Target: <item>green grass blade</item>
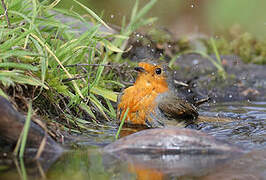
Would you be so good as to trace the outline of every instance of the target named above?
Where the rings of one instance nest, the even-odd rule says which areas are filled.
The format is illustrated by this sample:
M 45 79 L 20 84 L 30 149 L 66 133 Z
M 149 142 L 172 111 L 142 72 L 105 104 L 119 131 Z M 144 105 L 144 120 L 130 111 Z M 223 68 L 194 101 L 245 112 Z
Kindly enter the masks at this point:
M 158 0 L 152 0 L 142 8 L 133 19 L 133 21 L 137 22 L 135 21 L 137 21 L 147 13 L 157 1 Z
M 215 44 L 215 42 L 213 38 L 211 37 L 210 39 L 212 47 L 213 47 L 213 50 L 215 54 L 219 64 L 222 65 L 222 63 L 219 53 Z
M 98 85 L 98 83 L 101 77 L 102 73 L 104 69 L 104 66 L 99 66 L 97 71 L 95 79 L 91 85 L 90 86 L 90 90 L 93 86 Z M 107 51 L 102 62 L 101 63 L 101 64 L 105 64 L 107 61 L 108 53 Z
M 107 120 L 109 120 L 108 116 L 106 115 L 105 111 L 108 111 L 101 103 L 93 94 L 90 94 L 90 100 L 98 109 L 106 119 Z
M 52 9 L 62 0 L 56 0 L 54 1 L 49 5 L 45 8 L 49 9 Z
M 26 169 L 23 158 L 20 158 L 20 162 L 19 160 L 20 164 L 21 171 L 22 179 L 23 180 L 28 180 L 27 172 Z
M 0 77 L 4 77 L 8 78 L 14 82 L 22 84 L 27 84 L 35 86 L 41 86 L 46 89 L 50 89 L 48 87 L 37 79 L 33 77 L 22 74 L 23 72 L 24 71 L 17 70 L 7 71 L 3 70 L 1 71 L 0 69 Z
M 8 40 L 2 44 L 0 46 L 1 51 L 4 52 L 11 48 L 13 46 L 14 46 L 18 45 L 20 41 L 24 39 L 26 36 L 32 32 L 32 30 L 27 30 L 29 31 L 26 31 L 20 35 L 20 36 L 16 38 L 12 38 Z
M 114 102 L 116 102 L 117 98 L 117 94 L 114 92 L 110 90 L 96 86 L 94 86 L 89 90 L 93 93 L 99 95 L 108 99 Z
M 31 23 L 31 29 L 27 29 L 32 32 L 33 32 L 33 29 L 41 38 L 41 34 L 39 30 L 36 26 L 36 24 L 32 23 L 32 20 L 28 18 L 25 14 L 15 11 L 8 11 L 11 13 L 15 15 L 17 15 L 21 17 L 26 20 L 30 25 Z M 26 30 L 25 28 L 24 30 Z
M 0 58 L 4 59 L 8 58 L 13 57 L 25 58 L 25 56 L 35 57 L 39 56 L 37 57 L 41 56 L 40 54 L 31 52 L 25 50 L 21 50 L 15 49 L 16 50 L 11 49 L 9 50 L 4 51 L 6 52 L 0 53 Z
M 127 115 L 129 110 L 129 108 L 127 108 L 125 113 L 124 114 L 124 115 L 122 119 L 118 130 L 116 134 L 115 138 L 118 139 L 120 132 L 122 128 Z
M 132 22 L 136 15 L 138 9 L 139 1 L 140 0 L 136 0 L 136 1 L 132 10 L 130 22 Z
M 29 107 L 26 120 L 24 125 L 22 139 L 20 148 L 19 157 L 22 158 L 23 158 L 26 144 L 27 140 L 27 138 L 30 126 L 32 111 L 32 103 L 30 100 L 29 105 Z
M 109 27 L 101 18 L 90 9 L 81 3 L 76 0 L 72 0 L 81 6 L 83 8 L 94 18 L 102 24 L 107 28 L 111 30 L 113 29 Z
M 94 119 L 96 119 L 95 115 L 94 115 L 89 106 L 88 107 L 85 103 L 81 102 L 83 103 L 80 103 L 80 107 L 85 111 Z
M 123 84 L 119 82 L 112 80 L 103 80 L 104 83 L 111 83 L 119 86 L 123 88 L 127 87 Z
M 123 53 L 124 51 L 120 49 L 110 42 L 110 41 L 103 39 L 102 41 L 106 47 L 110 50 L 114 52 Z
M 35 47 L 40 55 L 40 59 L 41 71 L 41 82 L 44 83 L 46 72 L 48 65 L 48 60 L 49 60 L 46 56 L 46 54 L 39 43 L 38 42 L 38 41 L 31 37 L 30 38 L 31 40 L 35 46 Z
M 4 98 L 8 99 L 8 97 L 2 89 L 0 87 L 0 96 L 4 97 Z
M 111 113 L 111 117 L 114 118 L 116 118 L 116 112 L 113 106 L 110 101 L 110 100 L 105 98 L 105 100 L 109 109 L 110 113 Z
M 38 71 L 39 69 L 38 67 L 30 65 L 30 64 L 19 63 L 9 62 L 2 62 L 4 63 L 0 63 L 0 68 L 12 68 L 24 70 L 34 71 Z

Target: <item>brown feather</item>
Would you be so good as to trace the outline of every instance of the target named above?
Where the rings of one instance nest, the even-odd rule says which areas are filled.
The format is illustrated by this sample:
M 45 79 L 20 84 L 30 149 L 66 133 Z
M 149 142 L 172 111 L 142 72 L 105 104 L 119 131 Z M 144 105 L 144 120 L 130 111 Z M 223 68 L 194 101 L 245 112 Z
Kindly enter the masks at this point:
M 158 106 L 162 113 L 170 119 L 175 119 L 192 120 L 196 120 L 198 116 L 198 113 L 195 107 L 191 104 L 184 100 L 177 97 L 172 96 L 168 96 L 163 98 L 162 99 L 158 104 Z

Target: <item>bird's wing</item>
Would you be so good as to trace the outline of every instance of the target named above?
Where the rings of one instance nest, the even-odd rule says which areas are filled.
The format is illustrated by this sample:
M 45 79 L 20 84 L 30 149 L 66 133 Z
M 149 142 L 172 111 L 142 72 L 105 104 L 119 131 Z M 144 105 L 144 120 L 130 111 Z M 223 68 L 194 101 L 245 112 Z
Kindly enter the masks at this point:
M 161 99 L 163 100 L 159 101 L 158 106 L 162 113 L 170 119 L 185 120 L 196 120 L 198 116 L 198 113 L 195 107 L 190 103 L 184 100 L 177 97 L 169 96 L 167 96 L 163 98 Z

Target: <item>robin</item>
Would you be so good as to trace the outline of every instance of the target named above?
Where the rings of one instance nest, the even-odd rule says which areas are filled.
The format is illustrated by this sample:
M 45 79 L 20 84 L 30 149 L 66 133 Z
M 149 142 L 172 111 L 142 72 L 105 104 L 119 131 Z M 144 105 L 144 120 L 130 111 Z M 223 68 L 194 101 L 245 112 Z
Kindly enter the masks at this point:
M 120 123 L 125 113 L 128 108 L 128 112 L 125 121 L 126 124 L 131 125 L 136 125 L 145 126 L 151 128 L 158 127 L 162 127 L 171 125 L 178 126 L 185 126 L 191 124 L 196 121 L 198 117 L 197 106 L 202 103 L 207 101 L 207 99 L 201 100 L 193 104 L 180 94 L 173 83 L 173 72 L 167 65 L 163 65 L 153 64 L 145 62 L 140 62 L 135 69 L 138 73 L 138 75 L 134 85 L 125 89 L 118 100 L 117 116 Z M 178 83 L 184 86 L 187 86 L 187 84 L 180 82 Z

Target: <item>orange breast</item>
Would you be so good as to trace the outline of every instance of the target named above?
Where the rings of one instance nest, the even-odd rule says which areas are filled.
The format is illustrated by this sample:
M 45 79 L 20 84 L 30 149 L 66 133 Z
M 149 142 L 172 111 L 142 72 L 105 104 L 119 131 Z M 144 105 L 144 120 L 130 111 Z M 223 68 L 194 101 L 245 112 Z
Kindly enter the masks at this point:
M 132 124 L 145 125 L 145 121 L 147 120 L 151 122 L 153 120 L 149 118 L 149 115 L 153 110 L 156 105 L 155 99 L 160 93 L 164 93 L 169 89 L 165 80 L 163 83 L 159 83 L 151 81 L 144 77 L 142 77 L 137 79 L 134 85 L 126 89 L 125 90 L 118 106 L 118 112 L 121 111 L 120 117 L 120 121 L 121 121 L 127 108 L 129 108 L 129 109 L 125 122 L 128 123 Z

